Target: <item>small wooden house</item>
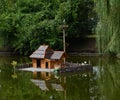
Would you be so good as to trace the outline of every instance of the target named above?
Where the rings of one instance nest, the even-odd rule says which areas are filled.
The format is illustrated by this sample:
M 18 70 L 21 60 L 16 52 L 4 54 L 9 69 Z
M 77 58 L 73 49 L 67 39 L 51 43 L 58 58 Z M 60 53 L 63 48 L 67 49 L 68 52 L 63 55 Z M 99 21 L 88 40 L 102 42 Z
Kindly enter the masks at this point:
M 61 65 L 65 58 L 65 54 L 64 51 L 55 51 L 52 49 L 47 45 L 41 45 L 38 49 L 31 54 L 30 57 L 32 59 L 32 63 L 34 68 L 43 68 L 50 69 L 58 67 L 61 67 Z

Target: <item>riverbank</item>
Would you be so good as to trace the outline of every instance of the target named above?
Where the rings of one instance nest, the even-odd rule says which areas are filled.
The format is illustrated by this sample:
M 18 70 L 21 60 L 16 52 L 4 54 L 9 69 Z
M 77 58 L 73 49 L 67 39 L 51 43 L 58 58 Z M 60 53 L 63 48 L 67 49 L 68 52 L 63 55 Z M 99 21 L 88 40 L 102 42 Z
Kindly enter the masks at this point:
M 13 50 L 7 49 L 9 48 L 0 47 L 0 56 L 3 55 L 12 55 L 15 54 L 11 51 Z
M 75 52 L 69 52 L 66 54 L 71 55 L 84 56 L 106 56 L 108 54 L 100 53 L 87 53 Z M 0 56 L 5 55 L 15 55 L 15 53 L 10 51 L 0 51 Z
M 74 52 L 70 52 L 67 54 L 71 55 L 84 56 L 107 56 L 107 54 L 101 53 L 86 53 Z
M 4 56 L 9 55 L 13 55 L 15 53 L 8 51 L 0 51 L 0 56 L 3 56 L 6 55 Z

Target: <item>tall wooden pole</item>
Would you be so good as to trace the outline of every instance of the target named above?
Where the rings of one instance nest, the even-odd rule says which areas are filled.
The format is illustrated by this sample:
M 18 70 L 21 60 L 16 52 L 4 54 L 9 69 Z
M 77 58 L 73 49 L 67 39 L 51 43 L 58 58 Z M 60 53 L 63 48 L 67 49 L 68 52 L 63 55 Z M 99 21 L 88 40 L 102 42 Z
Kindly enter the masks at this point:
M 65 24 L 65 18 L 63 21 L 63 25 L 60 26 L 60 27 L 63 31 L 63 51 L 66 52 L 66 46 L 65 35 L 65 31 L 68 27 L 69 26 Z M 65 57 L 64 59 L 64 64 L 65 62 Z
M 65 37 L 65 29 L 63 29 L 63 48 L 64 52 L 66 52 L 66 48 Z
M 68 27 L 69 26 L 65 24 L 65 18 L 63 21 L 63 25 L 60 26 L 60 27 L 63 31 L 63 51 L 66 52 L 66 46 L 65 35 L 65 31 Z

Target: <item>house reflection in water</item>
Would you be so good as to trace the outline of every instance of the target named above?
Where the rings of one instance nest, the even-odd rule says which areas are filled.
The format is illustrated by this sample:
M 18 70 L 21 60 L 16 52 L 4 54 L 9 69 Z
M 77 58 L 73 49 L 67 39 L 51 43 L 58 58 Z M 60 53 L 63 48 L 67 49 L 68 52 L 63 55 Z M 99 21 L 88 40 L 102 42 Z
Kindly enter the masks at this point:
M 34 82 L 36 84 L 35 82 L 37 81 L 38 83 L 38 80 L 41 85 L 41 81 L 44 81 L 44 88 L 45 86 L 48 87 L 48 91 L 49 90 L 52 88 L 49 88 L 49 86 L 52 87 L 53 90 L 60 91 L 64 91 L 65 89 L 65 87 L 64 86 L 66 81 L 65 80 L 65 75 L 64 77 L 60 77 L 56 75 L 52 74 L 54 73 L 46 72 L 33 72 L 33 77 L 32 82 Z M 39 86 L 40 88 L 40 85 Z
M 33 78 L 36 79 L 49 80 L 52 78 L 54 78 L 54 74 L 53 74 L 50 72 L 33 72 Z
M 63 95 L 64 100 L 66 100 L 66 76 L 59 77 L 56 75 L 52 73 L 48 72 L 33 72 L 33 79 L 30 80 L 43 91 L 49 91 L 53 90 L 57 91 L 61 91 L 61 94 L 64 95 L 64 97 Z M 54 96 L 50 96 L 50 99 L 51 100 L 52 100 L 51 97 L 53 97 Z
M 93 74 L 91 73 L 81 73 L 63 74 L 59 76 L 56 78 L 57 75 L 53 74 L 54 73 L 42 72 L 33 72 L 33 79 L 31 81 L 37 86 L 39 86 L 37 87 L 41 89 L 39 90 L 45 91 L 49 91 L 47 92 L 51 93 L 51 97 L 58 93 L 61 95 L 61 99 L 59 100 L 68 100 L 70 95 L 69 93 L 73 93 L 70 91 L 73 90 L 78 91 L 73 94 L 77 96 L 85 95 L 85 96 L 91 93 L 90 92 L 90 91 L 93 85 L 93 83 L 90 83 L 94 81 L 92 77 Z M 88 89 L 86 92 L 86 87 L 88 87 Z M 86 93 L 84 95 L 82 92 L 82 91 Z M 81 94 L 78 93 L 80 92 Z M 78 94 L 75 94 L 76 93 Z

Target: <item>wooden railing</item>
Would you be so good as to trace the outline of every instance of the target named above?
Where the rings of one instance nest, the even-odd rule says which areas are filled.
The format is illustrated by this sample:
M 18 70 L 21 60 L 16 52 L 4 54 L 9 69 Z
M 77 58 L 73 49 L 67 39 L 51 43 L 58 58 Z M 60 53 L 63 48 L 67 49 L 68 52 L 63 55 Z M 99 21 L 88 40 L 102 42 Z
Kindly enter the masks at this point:
M 72 72 L 83 71 L 81 72 L 86 71 L 93 71 L 93 68 L 91 64 L 84 64 L 76 63 L 72 63 L 66 62 L 68 63 L 63 63 L 61 68 L 60 71 L 61 72 Z
M 17 69 L 22 68 L 27 68 L 32 67 L 32 63 L 21 63 L 23 64 L 18 64 L 16 68 L 19 68 Z

